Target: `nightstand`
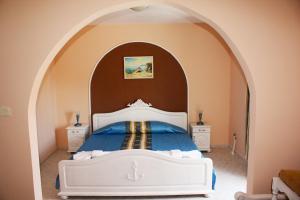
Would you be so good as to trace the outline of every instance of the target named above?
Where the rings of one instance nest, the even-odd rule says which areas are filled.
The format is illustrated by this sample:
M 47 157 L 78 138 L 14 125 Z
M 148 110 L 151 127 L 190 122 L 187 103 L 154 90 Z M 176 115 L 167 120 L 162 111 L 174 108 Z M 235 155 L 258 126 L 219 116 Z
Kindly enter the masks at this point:
M 190 131 L 192 138 L 194 142 L 198 147 L 200 151 L 205 151 L 209 152 L 211 151 L 210 144 L 210 137 L 211 127 L 208 125 L 198 125 L 195 123 L 191 123 L 190 126 Z
M 89 126 L 84 124 L 81 126 L 77 126 L 79 127 L 74 126 L 70 126 L 65 129 L 67 129 L 68 145 L 68 152 L 76 152 L 84 142 L 88 135 L 89 131 Z

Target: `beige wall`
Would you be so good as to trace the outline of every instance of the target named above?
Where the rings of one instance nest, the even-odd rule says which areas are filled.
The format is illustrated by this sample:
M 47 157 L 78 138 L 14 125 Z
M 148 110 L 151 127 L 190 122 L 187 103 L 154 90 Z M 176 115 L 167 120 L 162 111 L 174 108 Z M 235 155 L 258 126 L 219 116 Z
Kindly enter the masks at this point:
M 233 134 L 236 134 L 236 145 L 235 152 L 245 159 L 246 155 L 246 132 L 247 100 L 247 83 L 244 77 L 244 75 L 239 64 L 233 57 L 231 66 L 230 97 L 230 116 L 229 135 L 229 139 L 231 146 L 233 143 Z
M 53 70 L 49 69 L 45 77 L 41 86 L 40 91 L 38 98 L 37 109 L 37 123 L 38 139 L 38 143 L 39 157 L 41 163 L 52 153 L 56 150 L 55 124 L 56 114 L 56 104 L 55 100 L 56 96 L 55 91 L 55 83 L 53 77 L 52 71 Z
M 183 1 L 179 0 L 148 0 L 150 4 L 154 2 L 170 2 L 174 5 L 200 15 L 222 34 L 233 50 L 246 73 L 253 99 L 251 116 L 252 120 L 250 132 L 250 148 L 248 174 L 248 191 L 252 193 L 270 192 L 270 178 L 276 175 L 281 168 L 300 168 L 299 151 L 300 131 L 300 97 L 299 88 L 300 60 L 299 56 L 300 48 L 300 27 L 299 23 L 300 13 L 300 2 L 296 0 L 280 1 L 281 0 L 250 1 L 230 0 L 226 1 L 194 0 Z M 30 0 L 26 1 L 8 0 L 2 0 L 0 7 L 0 18 L 1 30 L 0 66 L 1 70 L 0 77 L 1 105 L 11 106 L 13 113 L 12 117 L 0 118 L 1 135 L 0 146 L 0 157 L 6 161 L 1 163 L 0 178 L 0 199 L 34 199 L 34 193 L 40 198 L 39 179 L 39 171 L 31 172 L 38 169 L 38 160 L 35 125 L 34 108 L 38 90 L 43 74 L 54 56 L 60 48 L 78 29 L 82 27 L 95 17 L 111 11 L 141 4 L 145 1 L 118 0 L 110 1 L 90 1 L 80 0 L 73 2 L 65 0 L 57 1 L 50 0 L 38 1 Z
M 188 80 L 189 94 L 189 121 L 198 121 L 198 111 L 204 111 L 204 119 L 208 124 L 212 125 L 212 145 L 228 145 L 229 113 L 230 67 L 231 62 L 231 58 L 229 54 L 217 38 L 207 30 L 207 26 L 202 24 L 164 24 L 160 25 L 156 24 L 132 24 L 130 25 L 100 25 L 93 27 L 89 27 L 84 30 L 74 39 L 65 48 L 55 60 L 54 66 L 52 66 L 54 73 L 53 77 L 56 81 L 57 105 L 57 129 L 58 147 L 65 149 L 67 145 L 65 127 L 69 125 L 74 118 L 70 118 L 75 111 L 80 111 L 82 115 L 82 122 L 89 123 L 89 81 L 94 68 L 97 62 L 106 52 L 120 44 L 135 41 L 144 41 L 161 46 L 174 55 L 179 61 L 184 69 Z

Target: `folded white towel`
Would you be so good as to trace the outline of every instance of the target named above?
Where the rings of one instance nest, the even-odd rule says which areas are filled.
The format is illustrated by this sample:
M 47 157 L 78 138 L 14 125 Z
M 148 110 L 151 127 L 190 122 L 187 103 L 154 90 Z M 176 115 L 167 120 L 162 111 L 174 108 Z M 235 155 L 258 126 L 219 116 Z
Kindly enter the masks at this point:
M 176 149 L 177 150 L 163 151 L 154 151 L 154 152 L 165 155 L 170 156 L 174 158 L 190 158 L 197 159 L 202 158 L 202 154 L 198 150 L 188 151 L 183 151 Z M 76 160 L 88 160 L 90 159 L 99 157 L 112 152 L 109 151 L 95 150 L 91 151 L 85 151 L 77 152 L 77 153 L 73 155 L 73 159 Z
M 153 152 L 164 155 L 171 156 L 170 151 L 153 151 Z
M 181 151 L 177 149 L 175 150 L 171 150 L 170 153 L 171 156 L 177 158 L 182 158 L 182 151 Z
M 154 151 L 154 152 L 165 155 L 175 158 L 188 158 L 201 159 L 202 157 L 202 153 L 197 150 L 187 151 L 183 151 L 176 149 L 177 150 L 163 151 Z
M 77 153 L 73 155 L 73 159 L 76 160 L 87 160 L 91 159 L 92 155 L 91 157 L 91 152 L 89 151 L 80 151 L 82 152 L 77 152 Z
M 93 150 L 91 154 L 92 158 L 98 157 L 103 155 L 105 153 L 101 150 Z
M 182 154 L 182 158 L 202 158 L 202 156 L 201 152 L 200 152 L 197 150 L 193 150 L 191 151 L 183 151 Z

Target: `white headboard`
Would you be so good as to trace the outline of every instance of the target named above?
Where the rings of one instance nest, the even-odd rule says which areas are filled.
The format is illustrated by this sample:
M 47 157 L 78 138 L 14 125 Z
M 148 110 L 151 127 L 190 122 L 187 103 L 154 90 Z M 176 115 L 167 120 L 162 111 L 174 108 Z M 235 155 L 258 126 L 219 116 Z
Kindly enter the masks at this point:
M 132 104 L 128 104 L 128 107 L 114 112 L 108 113 L 97 113 L 93 115 L 93 130 L 96 130 L 109 124 L 122 121 L 160 121 L 172 124 L 180 127 L 187 130 L 187 113 L 183 112 L 168 112 L 154 108 L 152 108 L 150 102 L 149 104 L 145 103 L 140 99 Z

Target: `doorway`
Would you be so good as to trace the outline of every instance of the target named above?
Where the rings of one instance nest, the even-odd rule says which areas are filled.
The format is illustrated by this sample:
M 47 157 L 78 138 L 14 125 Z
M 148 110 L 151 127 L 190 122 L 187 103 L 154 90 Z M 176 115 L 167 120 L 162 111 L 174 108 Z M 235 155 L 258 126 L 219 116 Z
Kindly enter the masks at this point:
M 193 119 L 192 116 L 191 119 Z

